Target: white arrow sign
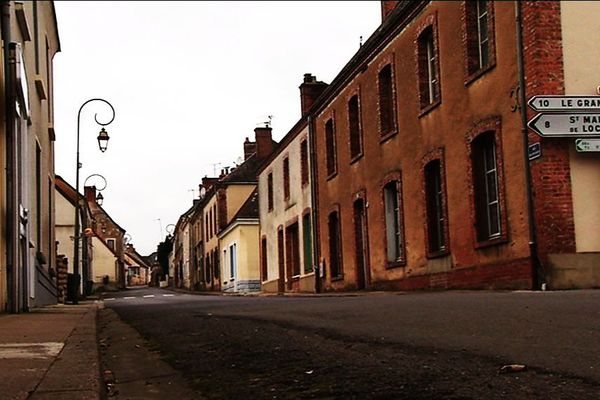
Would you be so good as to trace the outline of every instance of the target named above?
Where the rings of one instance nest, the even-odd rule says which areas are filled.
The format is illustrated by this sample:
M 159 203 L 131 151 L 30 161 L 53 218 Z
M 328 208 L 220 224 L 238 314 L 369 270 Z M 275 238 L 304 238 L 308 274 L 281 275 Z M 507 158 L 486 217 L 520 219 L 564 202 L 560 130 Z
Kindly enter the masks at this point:
M 545 137 L 571 137 L 575 136 L 579 137 L 594 136 L 600 137 L 600 113 L 570 114 L 549 114 L 541 113 L 528 122 L 528 126 L 539 135 Z
M 528 105 L 534 110 L 539 112 L 546 111 L 600 111 L 600 96 L 534 96 L 528 101 Z
M 578 152 L 600 152 L 600 139 L 577 139 L 575 140 L 576 150 Z

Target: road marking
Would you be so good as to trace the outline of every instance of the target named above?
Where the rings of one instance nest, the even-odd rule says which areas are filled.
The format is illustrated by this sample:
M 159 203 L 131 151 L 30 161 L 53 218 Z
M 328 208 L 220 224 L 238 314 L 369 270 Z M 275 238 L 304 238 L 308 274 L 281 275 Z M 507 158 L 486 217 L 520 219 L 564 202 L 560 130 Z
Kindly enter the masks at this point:
M 128 296 L 126 297 L 122 298 L 126 300 L 131 299 L 135 299 L 135 297 Z
M 44 359 L 57 356 L 65 344 L 61 342 L 43 342 L 41 343 L 12 343 L 0 344 L 0 359 Z
M 163 297 L 172 297 L 176 295 L 173 294 L 163 294 Z
M 154 295 L 145 295 L 142 297 L 147 298 L 153 298 L 156 296 Z
M 114 298 L 106 298 L 103 300 L 107 301 L 112 300 L 117 300 Z

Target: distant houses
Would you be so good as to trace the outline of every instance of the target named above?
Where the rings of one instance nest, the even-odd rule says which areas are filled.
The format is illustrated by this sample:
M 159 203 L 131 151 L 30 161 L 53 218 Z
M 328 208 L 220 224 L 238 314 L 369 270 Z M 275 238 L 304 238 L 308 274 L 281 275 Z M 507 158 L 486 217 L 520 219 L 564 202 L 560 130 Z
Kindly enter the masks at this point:
M 396 290 L 465 288 L 554 289 L 599 287 L 600 236 L 595 230 L 600 223 L 596 189 L 600 176 L 598 153 L 577 153 L 572 138 L 539 137 L 524 124 L 535 114 L 524 103 L 534 95 L 597 95 L 597 84 L 592 74 L 598 59 L 577 57 L 580 48 L 597 55 L 600 47 L 577 21 L 587 15 L 600 15 L 600 7 L 573 2 L 503 2 L 381 1 L 382 23 L 328 85 L 307 73 L 300 86 L 300 119 L 276 145 L 270 127 L 256 128 L 256 142 L 244 141 L 244 164 L 223 170 L 219 177 L 203 179 L 200 196 L 177 223 L 170 269 L 173 286 L 221 292 L 306 292 L 378 289 Z M 541 152 L 528 159 L 529 144 L 539 145 Z

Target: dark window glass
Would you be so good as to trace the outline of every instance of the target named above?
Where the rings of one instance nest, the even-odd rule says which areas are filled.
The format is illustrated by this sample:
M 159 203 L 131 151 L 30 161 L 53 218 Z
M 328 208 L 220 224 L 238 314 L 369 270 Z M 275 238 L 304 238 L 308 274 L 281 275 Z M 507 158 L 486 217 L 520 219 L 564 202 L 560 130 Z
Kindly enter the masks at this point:
M 350 150 L 351 158 L 355 158 L 362 153 L 362 135 L 361 128 L 360 115 L 359 98 L 357 94 L 351 97 L 348 103 L 349 134 L 350 140 Z
M 267 180 L 268 186 L 268 195 L 267 193 L 268 199 L 268 210 L 271 211 L 273 210 L 273 174 L 269 172 Z
M 423 31 L 419 37 L 418 44 L 419 79 L 420 95 L 421 107 L 425 107 L 439 100 L 439 81 L 437 68 L 436 51 L 434 40 L 434 34 L 433 27 L 430 26 Z
M 333 278 L 340 277 L 342 273 L 342 257 L 341 248 L 340 225 L 339 217 L 337 212 L 333 212 L 328 216 L 329 239 L 330 266 L 331 276 Z
M 313 270 L 312 263 L 312 238 L 311 223 L 310 214 L 306 213 L 303 217 L 302 223 L 303 237 L 303 243 L 304 269 L 305 273 L 309 273 Z
M 394 95 L 392 71 L 392 67 L 389 63 L 379 72 L 378 79 L 379 105 L 380 131 L 381 135 L 384 136 L 394 131 L 395 129 L 395 118 Z
M 326 147 L 327 175 L 330 176 L 336 172 L 336 141 L 334 129 L 334 124 L 333 119 L 329 119 L 325 125 Z
M 442 183 L 441 168 L 440 160 L 433 160 L 426 165 L 425 170 L 426 203 L 427 211 L 428 246 L 430 252 L 440 252 L 446 250 L 446 220 L 444 204 L 444 192 Z
M 391 181 L 384 188 L 384 198 L 385 214 L 386 232 L 387 254 L 387 262 L 399 262 L 403 260 L 404 254 L 403 248 L 402 227 L 401 221 L 399 183 L 396 181 Z
M 301 181 L 303 185 L 308 183 L 309 179 L 308 153 L 308 144 L 307 140 L 303 140 L 300 145 L 301 157 Z
M 501 235 L 499 194 L 498 189 L 498 171 L 495 138 L 494 132 L 486 132 L 475 139 L 472 144 L 472 163 L 475 199 L 476 204 L 477 236 L 480 241 L 492 239 Z
M 286 200 L 290 198 L 290 183 L 289 158 L 285 158 L 283 161 L 283 177 L 284 195 L 284 199 Z

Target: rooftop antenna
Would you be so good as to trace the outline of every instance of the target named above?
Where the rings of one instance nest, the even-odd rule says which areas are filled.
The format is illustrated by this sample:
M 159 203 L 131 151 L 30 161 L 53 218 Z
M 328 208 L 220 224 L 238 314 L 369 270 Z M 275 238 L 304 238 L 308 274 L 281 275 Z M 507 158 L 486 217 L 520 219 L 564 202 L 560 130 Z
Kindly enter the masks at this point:
M 192 193 L 192 198 L 194 201 L 195 197 L 195 189 L 191 188 L 193 189 L 190 189 L 187 191 Z
M 359 38 L 359 47 L 362 47 L 363 42 L 363 38 L 362 34 Z
M 267 115 L 268 121 L 260 122 L 256 125 L 264 124 L 264 127 L 267 128 L 271 127 L 273 116 L 274 115 Z
M 222 163 L 210 163 L 207 165 L 212 165 L 213 167 L 213 177 L 217 176 L 216 175 L 216 170 L 218 165 L 222 165 Z

